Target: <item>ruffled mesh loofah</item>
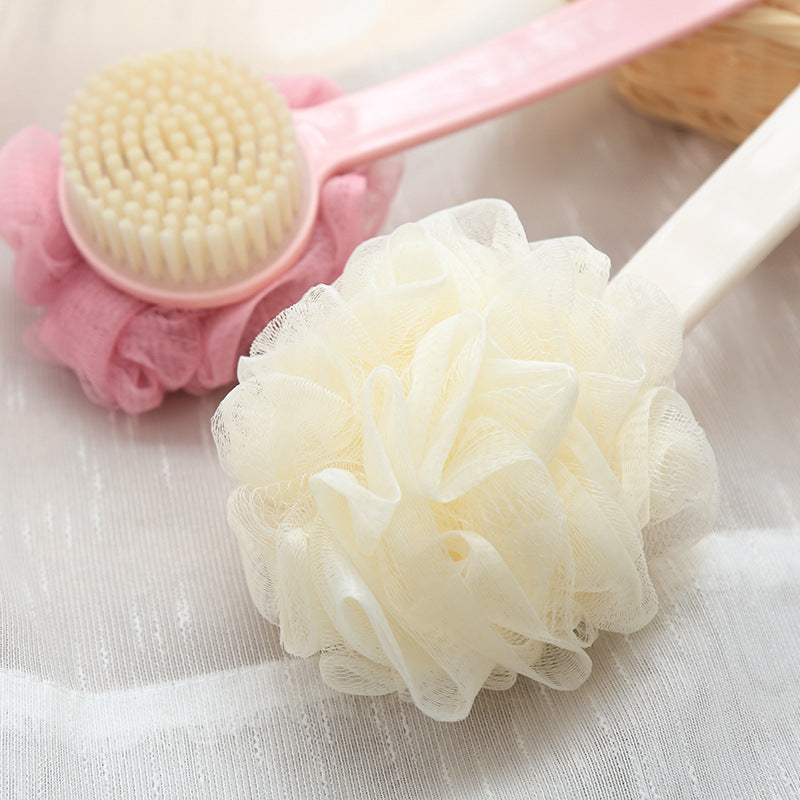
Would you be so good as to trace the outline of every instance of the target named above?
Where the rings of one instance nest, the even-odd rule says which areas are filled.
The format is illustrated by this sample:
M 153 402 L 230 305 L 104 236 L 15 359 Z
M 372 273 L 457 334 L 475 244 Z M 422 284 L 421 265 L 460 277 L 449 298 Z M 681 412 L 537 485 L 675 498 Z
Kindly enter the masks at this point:
M 359 246 L 334 286 L 317 286 L 264 330 L 238 368 L 240 383 L 218 408 L 213 427 L 222 464 L 241 484 L 230 496 L 229 519 L 240 543 L 250 591 L 260 612 L 281 627 L 283 645 L 302 657 L 319 652 L 324 681 L 346 693 L 375 694 L 406 690 L 423 712 L 443 721 L 464 718 L 480 688 L 507 688 L 519 673 L 559 689 L 574 689 L 586 679 L 591 665 L 585 650 L 600 630 L 634 632 L 649 621 L 658 607 L 645 557 L 692 542 L 707 531 L 714 515 L 716 470 L 713 453 L 686 404 L 669 384 L 681 350 L 681 327 L 676 312 L 656 287 L 635 281 L 616 281 L 608 288 L 609 260 L 578 237 L 529 244 L 513 208 L 499 201 L 480 201 L 442 212 Z
M 27 127 L 0 150 L 0 234 L 16 252 L 14 272 L 16 291 L 24 302 L 46 307 L 27 332 L 26 343 L 38 355 L 75 370 L 88 397 L 99 404 L 133 413 L 147 411 L 161 404 L 165 393 L 181 389 L 198 394 L 233 381 L 236 361 L 264 325 L 282 310 L 299 299 L 310 286 L 336 279 L 354 246 L 378 231 L 400 178 L 400 161 L 391 158 L 329 179 L 323 187 L 317 220 L 309 245 L 297 263 L 277 281 L 245 301 L 209 311 L 176 310 L 142 302 L 112 287 L 92 270 L 77 251 L 63 224 L 57 202 L 57 180 L 60 156 L 57 138 L 41 129 Z M 317 75 L 272 79 L 292 107 L 300 108 L 320 103 L 342 93 L 333 83 Z

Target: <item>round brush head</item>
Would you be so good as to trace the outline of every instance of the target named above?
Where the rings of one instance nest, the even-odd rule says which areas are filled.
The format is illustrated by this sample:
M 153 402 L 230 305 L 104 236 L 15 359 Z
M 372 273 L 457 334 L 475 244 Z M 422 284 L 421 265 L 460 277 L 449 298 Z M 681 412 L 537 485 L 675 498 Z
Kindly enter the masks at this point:
M 247 294 L 247 279 L 281 251 L 297 218 L 301 192 L 300 162 L 291 117 L 284 97 L 269 83 L 226 58 L 196 52 L 177 52 L 126 60 L 108 68 L 75 95 L 62 128 L 62 158 L 61 203 L 68 229 L 88 261 L 114 284 L 145 299 L 179 305 L 204 305 L 203 296 L 214 294 L 227 303 Z

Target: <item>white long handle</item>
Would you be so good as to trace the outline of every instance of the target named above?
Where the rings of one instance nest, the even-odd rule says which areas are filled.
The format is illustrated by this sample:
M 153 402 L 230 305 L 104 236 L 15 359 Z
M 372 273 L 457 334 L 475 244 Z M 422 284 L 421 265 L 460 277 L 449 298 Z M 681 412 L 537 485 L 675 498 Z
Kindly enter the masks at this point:
M 682 316 L 685 332 L 691 329 L 727 290 L 764 259 L 800 222 L 800 90 L 799 86 L 726 161 L 706 181 L 644 245 L 621 272 L 644 275 L 661 287 L 677 306 Z

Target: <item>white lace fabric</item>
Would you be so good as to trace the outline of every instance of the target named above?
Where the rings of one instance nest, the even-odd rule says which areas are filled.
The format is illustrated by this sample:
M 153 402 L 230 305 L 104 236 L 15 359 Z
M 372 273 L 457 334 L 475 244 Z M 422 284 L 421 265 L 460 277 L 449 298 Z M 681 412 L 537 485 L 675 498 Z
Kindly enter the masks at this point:
M 241 483 L 230 496 L 228 517 L 240 544 L 250 592 L 260 613 L 280 626 L 283 646 L 302 657 L 319 652 L 322 677 L 332 687 L 353 694 L 407 693 L 424 713 L 441 720 L 463 719 L 481 688 L 508 689 L 520 674 L 561 690 L 579 687 L 592 668 L 585 649 L 602 630 L 630 633 L 647 624 L 658 607 L 646 560 L 694 542 L 709 530 L 716 507 L 716 466 L 712 451 L 686 403 L 672 388 L 672 374 L 681 353 L 681 325 L 676 312 L 655 286 L 633 280 L 608 282 L 609 260 L 579 237 L 530 243 L 512 207 L 486 199 L 443 211 L 361 245 L 334 286 L 318 286 L 265 329 L 239 367 L 239 384 L 221 404 L 214 418 L 214 437 L 224 469 Z

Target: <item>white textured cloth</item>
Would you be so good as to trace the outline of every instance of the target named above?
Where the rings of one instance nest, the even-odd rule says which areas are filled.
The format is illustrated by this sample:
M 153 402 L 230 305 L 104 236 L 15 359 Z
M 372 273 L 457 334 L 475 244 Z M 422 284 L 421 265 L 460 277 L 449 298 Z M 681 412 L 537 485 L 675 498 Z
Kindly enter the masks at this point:
M 509 692 L 483 692 L 464 722 L 438 724 L 396 697 L 352 698 L 326 688 L 315 662 L 285 655 L 276 629 L 260 617 L 250 601 L 235 541 L 227 526 L 224 506 L 232 484 L 220 470 L 208 423 L 222 395 L 172 398 L 160 411 L 135 419 L 88 404 L 72 375 L 31 358 L 20 339 L 35 313 L 14 299 L 8 249 L 0 250 L 0 427 L 0 796 L 12 798 L 520 798 L 638 798 L 797 797 L 800 793 L 800 506 L 800 421 L 796 410 L 800 375 L 800 236 L 796 233 L 690 333 L 675 380 L 716 451 L 722 504 L 713 533 L 685 554 L 650 570 L 661 607 L 652 622 L 635 634 L 602 634 L 589 650 L 594 670 L 578 691 L 559 692 L 522 678 Z M 720 161 L 729 148 L 640 119 L 615 99 L 602 79 L 513 115 L 414 150 L 386 229 L 476 197 L 502 197 L 515 205 L 530 240 L 580 234 L 619 266 Z M 94 3 L 0 2 L 0 139 L 31 122 L 56 130 L 67 98 L 87 77 L 122 55 L 192 43 L 224 48 L 267 71 L 266 48 L 301 3 L 200 2 Z M 528 3 L 466 3 L 462 23 L 421 30 L 417 41 L 397 24 L 399 4 L 375 5 L 369 16 L 356 16 L 363 2 L 339 4 L 336 21 L 328 13 L 292 63 L 292 35 L 283 40 L 286 68 L 325 68 L 352 90 L 520 22 L 530 12 Z

